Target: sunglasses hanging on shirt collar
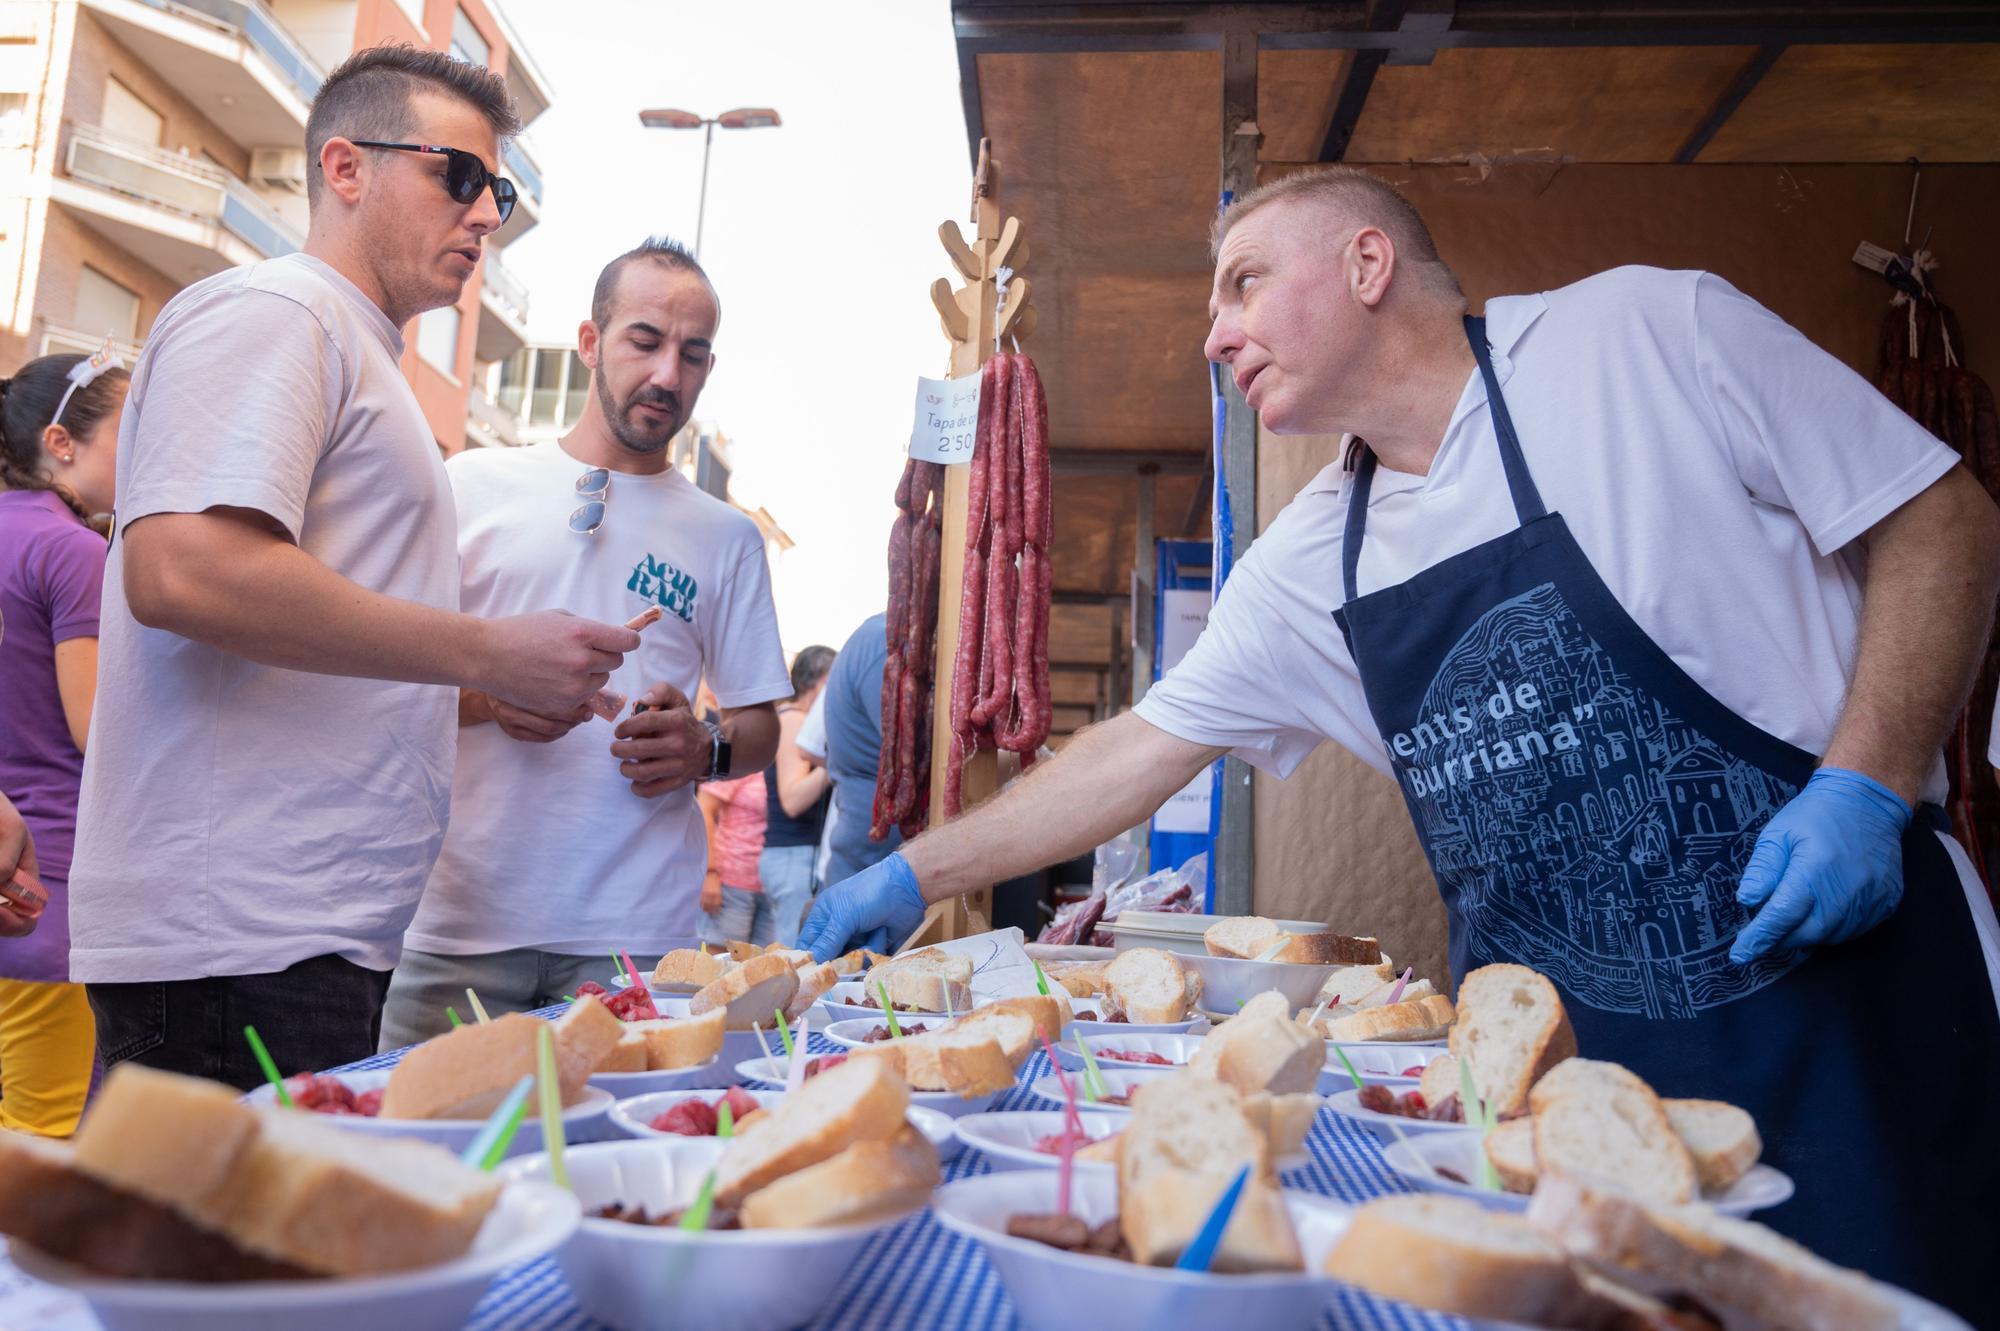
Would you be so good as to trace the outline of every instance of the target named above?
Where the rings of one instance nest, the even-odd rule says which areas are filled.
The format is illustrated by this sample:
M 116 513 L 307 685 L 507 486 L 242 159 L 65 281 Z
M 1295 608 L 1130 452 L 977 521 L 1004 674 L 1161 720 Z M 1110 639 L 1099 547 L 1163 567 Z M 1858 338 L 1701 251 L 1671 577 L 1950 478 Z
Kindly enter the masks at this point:
M 603 524 L 608 508 L 610 474 L 608 469 L 603 467 L 588 468 L 575 482 L 575 492 L 585 500 L 570 514 L 567 525 L 572 532 L 593 536 Z
M 518 197 L 515 187 L 511 182 L 488 170 L 477 155 L 466 150 L 427 144 L 353 140 L 354 146 L 375 149 L 447 156 L 448 166 L 442 182 L 448 194 L 459 205 L 471 205 L 490 183 L 501 222 L 505 223 L 511 215 Z
M 89 357 L 72 366 L 66 376 L 69 383 L 50 422 L 51 427 L 59 423 L 69 402 L 77 392 L 87 387 L 103 374 L 112 370 L 126 368 L 115 348 L 113 335 L 107 334 L 103 344 Z

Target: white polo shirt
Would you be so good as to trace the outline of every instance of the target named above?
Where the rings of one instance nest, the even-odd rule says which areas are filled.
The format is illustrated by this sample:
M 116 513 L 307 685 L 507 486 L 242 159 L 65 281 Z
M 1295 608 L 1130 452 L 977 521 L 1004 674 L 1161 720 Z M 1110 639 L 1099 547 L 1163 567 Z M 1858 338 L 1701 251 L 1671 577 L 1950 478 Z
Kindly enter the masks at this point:
M 725 709 L 791 697 L 792 690 L 775 618 L 762 535 L 750 518 L 702 491 L 676 470 L 650 476 L 612 473 L 604 523 L 593 536 L 568 530 L 584 464 L 552 442 L 522 448 L 467 451 L 445 467 L 457 505 L 464 610 L 486 618 L 554 608 L 618 624 L 655 605 L 665 611 L 611 678 L 610 687 L 633 698 L 664 681 L 692 699 L 704 678 Z M 694 946 L 707 840 L 692 784 L 652 800 L 635 795 L 610 750 L 614 727 L 594 717 L 550 744 L 515 741 L 491 723 L 459 728 L 451 827 L 405 943 L 424 952 L 463 956 L 530 947 L 580 956 L 622 947 L 641 955 Z
M 1716 275 L 1625 266 L 1548 293 L 1495 299 L 1485 309 L 1495 368 L 1531 474 L 1549 511 L 1561 513 L 1587 558 L 1637 624 L 1701 686 L 1749 722 L 1815 755 L 1825 751 L 1852 678 L 1864 581 L 1856 538 L 1944 475 L 1959 459 L 1850 369 Z M 1337 464 L 1315 476 L 1234 567 L 1195 646 L 1135 707 L 1147 722 L 1191 742 L 1228 748 L 1250 765 L 1286 777 L 1323 739 L 1333 739 L 1388 775 L 1388 757 L 1332 611 L 1344 602 L 1341 569 L 1348 477 Z M 1476 369 L 1469 377 L 1428 476 L 1377 470 L 1356 581 L 1364 596 L 1517 527 L 1482 379 Z M 1990 970 L 2000 973 L 1990 902 L 1967 884 Z M 1922 788 L 1925 800 L 1942 800 L 1947 781 L 1941 754 Z M 1962 849 L 1943 837 L 1967 876 Z

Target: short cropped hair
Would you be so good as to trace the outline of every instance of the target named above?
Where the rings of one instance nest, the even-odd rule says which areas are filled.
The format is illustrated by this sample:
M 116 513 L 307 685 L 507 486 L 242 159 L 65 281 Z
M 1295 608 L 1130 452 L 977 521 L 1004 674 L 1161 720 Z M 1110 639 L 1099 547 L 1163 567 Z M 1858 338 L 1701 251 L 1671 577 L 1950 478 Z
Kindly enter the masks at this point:
M 1462 299 L 1463 293 L 1455 274 L 1440 256 L 1430 232 L 1417 208 L 1393 185 L 1361 169 L 1342 165 L 1298 171 L 1250 191 L 1217 217 L 1211 227 L 1211 260 L 1217 257 L 1228 231 L 1246 216 L 1273 203 L 1292 201 L 1316 204 L 1341 216 L 1342 244 L 1363 226 L 1375 226 L 1389 236 L 1395 246 L 1398 265 L 1409 267 L 1425 287 L 1438 294 Z
M 447 53 L 403 43 L 364 48 L 347 59 L 328 76 L 315 97 L 306 125 L 309 206 L 317 203 L 323 179 L 318 168 L 321 152 L 331 138 L 388 141 L 404 138 L 413 127 L 412 96 L 428 91 L 454 98 L 475 108 L 502 142 L 521 132 L 521 123 L 503 79 L 488 68 L 467 63 Z
M 672 270 L 692 273 L 707 286 L 716 305 L 718 326 L 720 319 L 720 303 L 712 282 L 691 250 L 676 240 L 663 236 L 653 236 L 612 260 L 603 268 L 593 290 L 590 315 L 591 321 L 602 331 L 610 316 L 610 308 L 622 270 L 635 261 L 652 261 Z

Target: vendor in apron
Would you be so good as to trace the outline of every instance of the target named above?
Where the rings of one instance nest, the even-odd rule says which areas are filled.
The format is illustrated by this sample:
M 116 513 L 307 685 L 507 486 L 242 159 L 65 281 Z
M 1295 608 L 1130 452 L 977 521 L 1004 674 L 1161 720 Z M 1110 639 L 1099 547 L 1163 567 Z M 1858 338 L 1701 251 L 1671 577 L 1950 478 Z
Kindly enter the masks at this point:
M 1755 1115 L 1769 1161 L 1796 1181 L 1796 1199 L 1758 1217 L 1823 1255 L 1978 1316 L 1990 1305 L 1991 1209 L 2000 1199 L 2000 1030 L 1991 903 L 1942 829 L 1940 739 L 1963 701 L 2000 579 L 2000 514 L 1949 452 L 1849 370 L 1715 276 L 1628 267 L 1538 296 L 1497 299 L 1476 319 L 1408 201 L 1363 173 L 1338 170 L 1288 178 L 1243 200 L 1221 222 L 1208 357 L 1225 365 L 1271 433 L 1357 435 L 1352 471 L 1330 466 L 1266 530 L 1229 576 L 1201 640 L 1130 714 L 1085 734 L 1014 790 L 823 896 L 801 944 L 911 919 L 912 898 L 932 900 L 1127 822 L 1118 791 L 1165 795 L 1224 749 L 1282 777 L 1324 738 L 1337 739 L 1398 781 L 1445 899 L 1453 975 L 1496 961 L 1531 965 L 1559 986 L 1583 1056 L 1626 1064 L 1664 1095 L 1728 1100 Z

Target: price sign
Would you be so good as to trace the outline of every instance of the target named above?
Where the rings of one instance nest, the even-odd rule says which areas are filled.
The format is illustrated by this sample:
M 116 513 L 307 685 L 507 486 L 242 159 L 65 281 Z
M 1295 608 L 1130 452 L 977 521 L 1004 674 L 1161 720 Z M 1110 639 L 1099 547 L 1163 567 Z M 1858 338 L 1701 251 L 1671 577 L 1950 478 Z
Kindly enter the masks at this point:
M 980 396 L 980 372 L 954 379 L 918 378 L 912 431 L 908 451 L 911 457 L 942 464 L 969 463 L 975 448 Z

